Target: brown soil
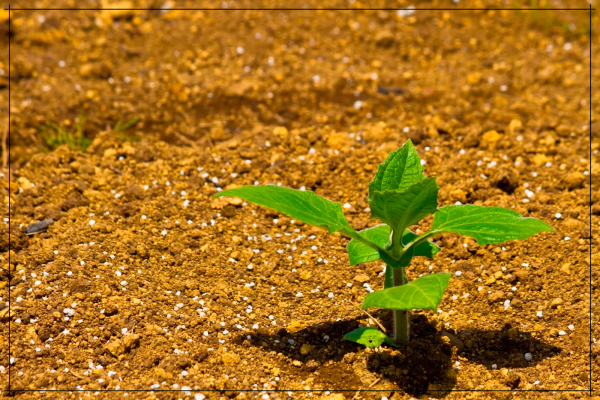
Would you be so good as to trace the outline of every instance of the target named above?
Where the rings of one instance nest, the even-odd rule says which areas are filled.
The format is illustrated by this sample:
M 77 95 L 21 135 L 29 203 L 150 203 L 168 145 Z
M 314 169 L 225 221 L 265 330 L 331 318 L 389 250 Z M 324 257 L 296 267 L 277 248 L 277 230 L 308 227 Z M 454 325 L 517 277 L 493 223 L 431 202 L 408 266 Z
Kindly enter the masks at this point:
M 600 222 L 600 195 L 595 178 L 590 205 L 590 168 L 597 172 L 600 136 L 596 125 L 589 141 L 589 37 L 581 33 L 589 14 L 555 12 L 554 19 L 575 25 L 574 31 L 546 24 L 534 16 L 508 11 L 466 12 L 418 11 L 411 15 L 372 11 L 167 11 L 107 12 L 25 11 L 13 13 L 11 64 L 3 50 L 0 97 L 3 109 L 8 110 L 7 72 L 11 71 L 12 174 L 2 171 L 2 198 L 11 204 L 10 223 L 0 222 L 1 269 L 0 298 L 0 397 L 7 394 L 9 357 L 14 358 L 10 381 L 13 389 L 89 389 L 94 399 L 124 396 L 98 389 L 176 389 L 176 393 L 129 392 L 127 398 L 194 398 L 184 390 L 202 390 L 206 398 L 264 398 L 262 390 L 280 389 L 269 397 L 351 399 L 359 388 L 381 390 L 357 394 L 362 399 L 460 398 L 586 398 L 591 360 L 593 386 L 600 386 L 600 333 L 594 324 L 590 356 L 590 308 L 598 303 L 598 272 L 592 276 L 594 304 L 590 304 L 589 244 Z M 455 273 L 438 311 L 413 312 L 412 342 L 406 348 L 373 352 L 341 339 L 345 333 L 370 320 L 359 308 L 367 283 L 376 289 L 383 285 L 381 261 L 349 268 L 344 237 L 295 222 L 277 213 L 230 199 L 211 200 L 219 188 L 270 183 L 309 190 L 351 206 L 345 213 L 356 230 L 377 224 L 365 209 L 367 185 L 380 162 L 409 138 L 415 143 L 429 176 L 438 176 L 440 205 L 466 203 L 507 207 L 550 223 L 557 231 L 501 246 L 477 246 L 472 240 L 449 235 L 435 239 L 442 249 L 433 261 L 417 258 L 408 270 L 409 280 L 429 271 Z M 94 141 L 85 153 L 62 146 L 48 152 L 37 129 L 41 123 L 54 121 L 70 130 L 80 110 L 86 117 L 85 134 Z M 18 393 L 19 398 L 81 398 L 77 392 L 47 393 Z M 123 136 L 107 128 L 137 115 L 142 121 Z M 25 227 L 48 218 L 55 220 L 46 231 L 27 237 Z M 75 1 L 19 3 L 19 7 L 75 6 Z M 160 1 L 123 2 L 120 6 L 160 7 Z M 390 314 L 381 310 L 373 315 L 389 327 Z M 432 1 L 420 7 L 448 7 L 448 2 Z M 8 345 L 8 319 L 11 323 L 11 349 Z M 12 312 L 7 308 L 10 281 Z M 545 389 L 544 393 L 510 391 Z M 463 6 L 484 7 L 483 1 Z M 506 392 L 466 392 L 486 389 Z

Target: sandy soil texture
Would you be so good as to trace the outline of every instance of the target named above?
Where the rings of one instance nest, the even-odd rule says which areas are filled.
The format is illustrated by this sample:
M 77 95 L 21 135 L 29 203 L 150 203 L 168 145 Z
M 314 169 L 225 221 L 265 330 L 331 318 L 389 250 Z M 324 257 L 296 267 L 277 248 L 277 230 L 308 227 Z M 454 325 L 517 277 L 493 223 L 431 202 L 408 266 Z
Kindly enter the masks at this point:
M 322 2 L 317 6 L 357 8 L 353 11 L 177 11 L 176 6 L 214 7 L 215 3 L 163 1 L 74 2 L 23 1 L 17 7 L 147 7 L 145 11 L 13 11 L 10 61 L 8 57 L 8 14 L 1 17 L 0 98 L 4 130 L 8 125 L 8 88 L 11 84 L 11 172 L 4 168 L 0 177 L 3 203 L 0 242 L 0 397 L 7 395 L 9 361 L 12 389 L 66 389 L 74 392 L 19 393 L 16 398 L 263 399 L 464 399 L 580 399 L 590 384 L 600 387 L 600 335 L 597 322 L 598 270 L 590 274 L 590 245 L 596 253 L 600 209 L 598 184 L 600 133 L 597 123 L 590 128 L 590 72 L 597 83 L 600 69 L 590 70 L 589 12 L 449 11 L 366 11 L 360 7 L 498 7 L 492 1 L 364 2 Z M 341 203 L 351 226 L 360 230 L 380 223 L 369 218 L 367 184 L 388 153 L 411 138 L 425 164 L 426 175 L 438 177 L 440 205 L 460 203 L 507 207 L 549 223 L 557 231 L 497 246 L 478 246 L 473 240 L 448 234 L 434 240 L 442 249 L 433 261 L 416 257 L 407 271 L 410 280 L 431 271 L 454 273 L 439 310 L 412 313 L 413 337 L 408 347 L 373 352 L 341 338 L 353 328 L 374 323 L 359 308 L 365 294 L 384 285 L 381 261 L 349 267 L 345 239 L 234 198 L 211 199 L 218 190 L 257 183 L 303 188 Z M 51 218 L 47 230 L 28 236 L 27 226 Z M 235 2 L 227 7 L 276 7 L 275 2 Z M 390 328 L 391 316 L 381 309 L 372 315 Z M 117 389 L 177 391 L 113 393 L 95 391 Z M 597 122 L 599 98 L 594 93 L 592 119 Z M 589 8 L 587 1 L 559 3 Z M 412 229 L 427 231 L 431 219 Z M 305 2 L 292 2 L 286 6 L 303 8 Z M 511 392 L 538 389 L 549 392 Z

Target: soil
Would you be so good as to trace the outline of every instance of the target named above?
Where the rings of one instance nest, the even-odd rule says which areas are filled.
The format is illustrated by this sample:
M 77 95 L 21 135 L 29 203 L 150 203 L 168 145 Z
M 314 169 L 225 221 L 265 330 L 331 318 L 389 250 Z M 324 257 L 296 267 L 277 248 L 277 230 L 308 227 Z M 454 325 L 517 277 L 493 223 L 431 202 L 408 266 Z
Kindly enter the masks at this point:
M 480 398 L 574 399 L 587 397 L 586 388 L 600 386 L 598 315 L 588 314 L 598 301 L 598 271 L 590 275 L 590 245 L 597 251 L 600 202 L 597 177 L 600 131 L 589 123 L 590 36 L 584 34 L 589 12 L 524 13 L 513 11 L 417 11 L 405 16 L 392 11 L 153 11 L 17 11 L 12 14 L 11 61 L 7 56 L 7 40 L 3 41 L 0 89 L 2 108 L 8 110 L 8 69 L 11 74 L 11 172 L 5 167 L 0 178 L 4 208 L 0 230 L 1 273 L 0 294 L 0 396 L 7 396 L 9 357 L 12 389 L 35 390 L 15 394 L 21 398 L 210 398 L 310 398 L 345 399 Z M 383 284 L 381 261 L 349 267 L 344 238 L 235 199 L 211 199 L 221 189 L 260 183 L 307 189 L 351 207 L 343 209 L 356 230 L 376 225 L 367 208 L 367 184 L 384 158 L 410 138 L 425 162 L 425 173 L 438 178 L 440 205 L 463 203 L 508 207 L 551 224 L 557 231 L 498 246 L 478 246 L 473 240 L 448 234 L 434 240 L 442 248 L 433 261 L 416 257 L 407 271 L 409 280 L 433 271 L 455 274 L 437 312 L 417 311 L 412 314 L 412 341 L 406 348 L 372 351 L 341 339 L 350 329 L 374 323 L 359 309 L 367 284 L 378 290 Z M 52 150 L 45 146 L 39 124 L 53 121 L 70 131 L 81 113 L 86 119 L 83 132 L 93 142 L 84 152 L 64 145 Z M 120 1 L 119 7 L 176 7 L 176 2 Z M 82 7 L 78 2 L 23 2 L 18 7 Z M 122 134 L 110 127 L 136 116 L 141 121 Z M 382 309 L 371 314 L 390 329 L 391 315 Z M 137 390 L 176 390 L 172 392 L 101 392 L 106 389 Z M 447 8 L 449 2 L 431 1 L 418 7 Z M 27 236 L 26 227 L 49 218 L 40 229 Z M 498 6 L 493 2 L 477 1 L 462 7 Z M 598 121 L 598 99 L 594 94 L 592 119 Z M 424 233 L 431 219 L 414 228 Z M 230 9 L 248 4 L 227 2 Z M 59 388 L 66 392 L 34 392 Z M 318 6 L 341 6 L 327 1 Z

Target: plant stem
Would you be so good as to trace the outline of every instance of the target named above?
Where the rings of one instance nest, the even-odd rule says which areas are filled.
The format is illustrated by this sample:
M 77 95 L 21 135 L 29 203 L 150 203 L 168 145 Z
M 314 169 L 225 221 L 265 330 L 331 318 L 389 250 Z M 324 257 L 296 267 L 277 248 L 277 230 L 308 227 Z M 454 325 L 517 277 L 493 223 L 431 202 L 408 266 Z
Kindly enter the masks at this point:
M 408 345 L 410 335 L 409 332 L 410 329 L 409 324 L 409 311 L 397 310 L 393 310 L 394 320 L 394 341 L 400 345 Z M 407 281 L 403 267 L 399 267 L 394 269 L 393 270 L 393 281 L 394 287 L 403 285 L 407 283 Z

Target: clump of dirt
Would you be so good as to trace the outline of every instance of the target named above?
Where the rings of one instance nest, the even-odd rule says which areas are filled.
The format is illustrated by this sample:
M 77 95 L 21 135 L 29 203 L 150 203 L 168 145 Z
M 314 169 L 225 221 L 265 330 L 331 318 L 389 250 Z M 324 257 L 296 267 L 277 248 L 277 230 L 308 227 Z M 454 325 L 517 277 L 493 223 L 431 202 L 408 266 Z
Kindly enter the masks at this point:
M 12 388 L 34 390 L 176 390 L 180 393 L 129 393 L 130 397 L 180 398 L 195 390 L 207 398 L 262 397 L 267 389 L 271 398 L 352 398 L 359 389 L 379 390 L 359 393 L 362 398 L 468 397 L 496 398 L 492 392 L 466 394 L 466 390 L 582 390 L 589 386 L 589 311 L 597 301 L 597 271 L 590 276 L 589 251 L 597 225 L 599 193 L 588 172 L 598 169 L 596 131 L 589 141 L 587 78 L 589 37 L 568 33 L 561 37 L 509 12 L 444 12 L 340 11 L 333 20 L 326 12 L 156 11 L 131 12 L 82 11 L 65 20 L 65 11 L 15 13 L 11 64 L 12 104 L 11 124 L 19 133 L 10 153 L 20 168 L 2 172 L 2 196 L 11 206 L 0 223 L 1 281 L 0 286 L 0 375 L 5 393 L 10 358 Z M 373 352 L 341 338 L 353 328 L 374 323 L 359 308 L 368 287 L 383 287 L 382 262 L 349 267 L 345 247 L 348 240 L 234 198 L 212 198 L 218 191 L 243 185 L 274 184 L 308 190 L 343 204 L 347 219 L 356 230 L 373 226 L 366 197 L 367 185 L 381 161 L 409 138 L 415 143 L 429 176 L 438 176 L 440 205 L 463 203 L 506 207 L 550 223 L 557 231 L 498 246 L 478 246 L 473 240 L 445 234 L 434 241 L 442 248 L 434 260 L 416 258 L 407 271 L 410 280 L 429 272 L 452 272 L 453 278 L 438 311 L 414 311 L 412 341 L 408 347 Z M 64 146 L 37 154 L 35 126 L 49 119 L 72 125 L 80 107 L 86 111 L 92 143 L 84 153 Z M 132 114 L 143 118 L 131 133 L 137 140 L 109 128 Z M 44 231 L 27 236 L 26 226 L 48 219 L 54 220 Z M 390 329 L 391 315 L 382 311 L 372 314 Z M 592 341 L 592 372 L 598 370 L 598 346 Z M 430 219 L 413 229 L 424 233 Z M 564 393 L 563 398 L 579 398 L 578 392 Z M 115 393 L 99 392 L 98 398 L 111 398 Z M 594 297 L 590 305 L 590 278 Z

